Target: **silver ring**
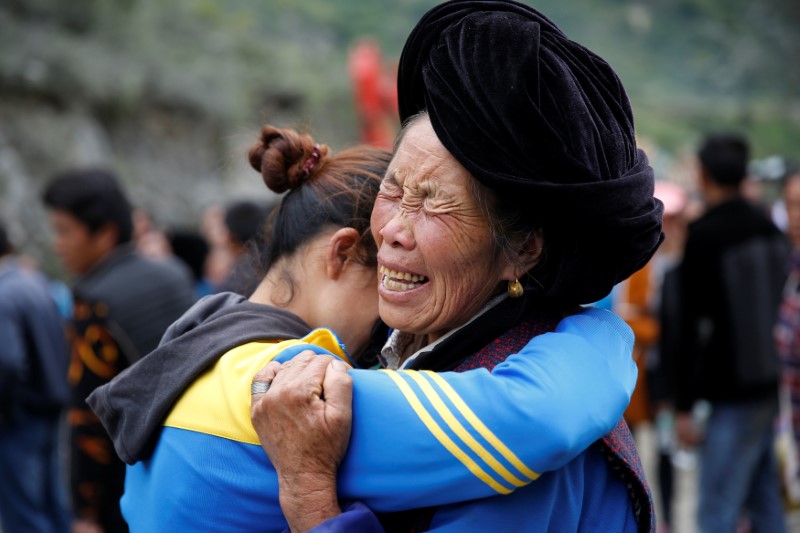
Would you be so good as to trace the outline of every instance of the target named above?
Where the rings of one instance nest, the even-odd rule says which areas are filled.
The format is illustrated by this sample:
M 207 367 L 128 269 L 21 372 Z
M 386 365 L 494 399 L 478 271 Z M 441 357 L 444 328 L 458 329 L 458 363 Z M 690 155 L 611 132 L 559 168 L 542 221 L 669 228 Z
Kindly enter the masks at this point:
M 254 381 L 251 385 L 251 395 L 260 394 L 266 393 L 269 389 L 271 384 L 270 382 L 260 381 Z

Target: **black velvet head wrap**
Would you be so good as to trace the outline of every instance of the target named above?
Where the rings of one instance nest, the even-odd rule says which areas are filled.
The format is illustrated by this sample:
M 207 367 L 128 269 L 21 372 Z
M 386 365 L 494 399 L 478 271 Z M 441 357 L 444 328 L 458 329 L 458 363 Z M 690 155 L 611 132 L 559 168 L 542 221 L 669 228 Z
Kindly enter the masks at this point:
M 588 303 L 602 298 L 617 283 L 645 265 L 662 241 L 661 225 L 662 205 L 653 195 L 653 172 L 644 153 L 636 148 L 631 106 L 620 80 L 608 64 L 586 48 L 568 39 L 552 22 L 531 7 L 508 0 L 456 0 L 434 7 L 419 21 L 406 42 L 399 65 L 398 86 L 400 114 L 403 121 L 423 110 L 427 111 L 437 136 L 454 157 L 476 178 L 500 198 L 523 206 L 544 229 L 547 256 L 526 281 L 526 289 L 563 304 Z

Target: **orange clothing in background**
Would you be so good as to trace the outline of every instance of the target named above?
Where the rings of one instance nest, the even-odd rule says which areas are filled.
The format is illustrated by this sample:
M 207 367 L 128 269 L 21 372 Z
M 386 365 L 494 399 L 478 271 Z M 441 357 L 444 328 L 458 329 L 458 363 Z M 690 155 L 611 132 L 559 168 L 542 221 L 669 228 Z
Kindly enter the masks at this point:
M 638 369 L 637 383 L 629 405 L 624 415 L 626 421 L 632 428 L 642 422 L 652 420 L 653 416 L 652 404 L 646 380 L 647 353 L 658 341 L 660 333 L 659 323 L 653 315 L 652 307 L 654 285 L 651 278 L 651 264 L 649 263 L 635 273 L 620 286 L 619 298 L 615 305 L 616 312 L 633 330 L 635 337 L 633 356 Z

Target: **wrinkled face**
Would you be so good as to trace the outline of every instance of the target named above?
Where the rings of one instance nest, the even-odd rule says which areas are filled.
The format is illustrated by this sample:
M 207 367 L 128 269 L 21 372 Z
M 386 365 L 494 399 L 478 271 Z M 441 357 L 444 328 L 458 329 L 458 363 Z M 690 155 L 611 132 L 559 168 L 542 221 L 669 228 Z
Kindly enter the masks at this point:
M 87 226 L 68 212 L 60 210 L 52 210 L 50 214 L 50 220 L 53 231 L 53 248 L 67 271 L 74 275 L 80 275 L 89 270 L 106 252 L 101 239 L 100 233 L 92 234 Z
M 421 118 L 407 129 L 383 181 L 372 213 L 371 228 L 378 247 L 379 277 L 379 311 L 382 319 L 390 326 L 405 332 L 429 335 L 429 341 L 435 340 L 452 329 L 463 324 L 483 306 L 497 290 L 502 279 L 513 279 L 513 267 L 498 253 L 491 237 L 489 224 L 469 188 L 472 177 L 441 144 L 427 118 Z
M 800 175 L 795 175 L 787 182 L 784 194 L 784 198 L 788 220 L 788 233 L 793 246 L 800 249 Z

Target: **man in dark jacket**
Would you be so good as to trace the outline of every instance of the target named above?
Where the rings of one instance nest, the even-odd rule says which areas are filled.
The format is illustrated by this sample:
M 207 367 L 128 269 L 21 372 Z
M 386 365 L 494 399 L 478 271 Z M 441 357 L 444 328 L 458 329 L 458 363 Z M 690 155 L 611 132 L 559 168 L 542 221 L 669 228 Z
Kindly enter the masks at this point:
M 778 361 L 772 334 L 784 281 L 788 245 L 782 234 L 761 210 L 744 200 L 741 191 L 749 157 L 747 141 L 739 135 L 718 134 L 707 137 L 699 150 L 700 186 L 707 208 L 706 213 L 690 226 L 683 263 L 680 295 L 682 320 L 680 360 L 676 367 L 677 438 L 686 445 L 699 441 L 690 413 L 694 401 L 704 397 L 711 405 L 702 451 L 700 482 L 699 523 L 701 532 L 735 531 L 737 522 L 747 510 L 754 530 L 780 532 L 785 530 L 773 444 L 773 424 L 778 411 Z
M 67 369 L 69 358 L 63 322 L 55 302 L 49 293 L 47 280 L 37 272 L 23 266 L 13 252 L 4 228 L 0 223 L 0 524 L 3 531 L 58 532 L 70 531 L 59 452 L 59 427 L 63 410 L 68 401 Z
M 189 272 L 175 261 L 150 261 L 136 253 L 132 244 L 132 216 L 131 207 L 120 185 L 111 173 L 101 170 L 67 172 L 54 178 L 44 190 L 43 201 L 49 209 L 54 235 L 54 247 L 66 269 L 75 276 L 73 286 L 74 306 L 71 327 L 72 362 L 69 370 L 72 398 L 69 418 L 71 427 L 71 489 L 77 530 L 94 530 L 98 525 L 105 533 L 128 530 L 118 509 L 124 482 L 124 464 L 116 457 L 111 443 L 102 426 L 86 404 L 85 399 L 96 387 L 107 382 L 128 366 L 155 348 L 164 332 L 195 300 Z

